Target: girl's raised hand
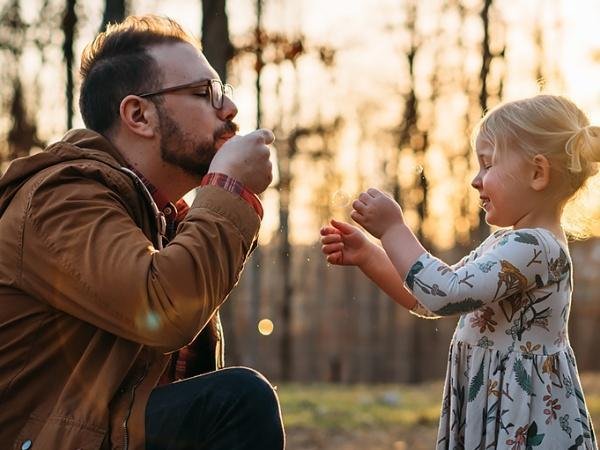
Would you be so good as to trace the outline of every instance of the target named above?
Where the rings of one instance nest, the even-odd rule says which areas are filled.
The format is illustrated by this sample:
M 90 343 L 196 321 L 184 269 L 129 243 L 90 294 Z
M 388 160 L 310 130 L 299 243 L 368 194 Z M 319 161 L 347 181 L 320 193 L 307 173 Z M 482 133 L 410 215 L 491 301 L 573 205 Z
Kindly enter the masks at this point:
M 321 235 L 322 251 L 326 257 L 328 263 L 338 265 L 353 265 L 360 266 L 367 258 L 369 254 L 369 246 L 373 245 L 359 228 L 345 222 L 331 220 L 330 225 L 322 227 L 320 231 Z
M 404 220 L 401 208 L 393 198 L 386 194 L 374 188 L 370 188 L 365 192 L 361 193 L 357 199 L 352 203 L 353 210 L 350 217 L 359 224 L 375 237 L 381 239 L 382 235 L 394 226 L 404 224 Z

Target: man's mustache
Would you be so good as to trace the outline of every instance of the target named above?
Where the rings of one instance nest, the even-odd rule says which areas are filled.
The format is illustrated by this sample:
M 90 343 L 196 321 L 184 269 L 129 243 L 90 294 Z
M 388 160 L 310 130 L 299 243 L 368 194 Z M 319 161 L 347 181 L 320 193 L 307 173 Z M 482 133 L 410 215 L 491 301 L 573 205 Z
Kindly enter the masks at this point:
M 227 121 L 220 128 L 215 131 L 213 136 L 215 141 L 223 137 L 230 137 L 236 134 L 239 130 L 239 126 L 235 122 L 231 121 Z

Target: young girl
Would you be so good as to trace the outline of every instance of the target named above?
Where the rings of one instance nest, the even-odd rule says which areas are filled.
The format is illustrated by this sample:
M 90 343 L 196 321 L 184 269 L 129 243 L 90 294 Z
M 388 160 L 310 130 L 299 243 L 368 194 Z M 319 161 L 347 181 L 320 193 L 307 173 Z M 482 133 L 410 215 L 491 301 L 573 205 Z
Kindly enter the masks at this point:
M 600 155 L 600 128 L 591 126 L 585 115 L 571 101 L 559 96 L 540 95 L 528 99 L 507 103 L 489 112 L 479 124 L 475 141 L 479 170 L 471 184 L 478 191 L 488 224 L 504 228 L 490 235 L 477 249 L 451 267 L 426 251 L 405 223 L 401 208 L 392 198 L 375 189 L 370 189 L 353 202 L 352 219 L 381 241 L 382 247 L 371 243 L 357 227 L 335 220 L 321 230 L 323 249 L 329 263 L 341 265 L 356 265 L 396 301 L 417 315 L 430 318 L 460 314 L 460 319 L 451 344 L 437 444 L 439 449 L 597 449 L 591 420 L 587 411 L 567 330 L 572 288 L 571 262 L 561 219 L 564 206 L 596 171 Z

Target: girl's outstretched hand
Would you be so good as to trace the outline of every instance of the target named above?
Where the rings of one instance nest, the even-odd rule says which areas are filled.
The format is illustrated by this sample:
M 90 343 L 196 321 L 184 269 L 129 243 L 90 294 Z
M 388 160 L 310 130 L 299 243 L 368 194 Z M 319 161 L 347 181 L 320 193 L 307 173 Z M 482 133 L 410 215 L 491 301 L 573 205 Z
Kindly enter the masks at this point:
M 388 195 L 374 188 L 370 188 L 365 192 L 361 193 L 357 199 L 352 203 L 353 210 L 351 213 L 351 218 L 367 230 L 370 234 L 379 239 L 388 231 L 395 226 L 404 224 L 404 220 L 402 210 L 396 201 Z
M 354 265 L 359 266 L 367 260 L 369 253 L 369 247 L 374 244 L 370 242 L 362 231 L 358 228 L 348 223 L 335 220 L 331 220 L 330 225 L 322 227 L 320 231 L 322 247 L 322 251 L 326 257 L 328 263 L 338 265 Z

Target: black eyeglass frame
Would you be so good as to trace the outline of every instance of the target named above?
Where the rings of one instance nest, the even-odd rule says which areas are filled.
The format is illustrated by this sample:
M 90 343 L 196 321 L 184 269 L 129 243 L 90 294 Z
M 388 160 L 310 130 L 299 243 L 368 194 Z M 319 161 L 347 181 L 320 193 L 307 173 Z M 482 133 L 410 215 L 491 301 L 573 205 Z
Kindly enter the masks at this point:
M 206 80 L 197 81 L 169 87 L 147 93 L 135 94 L 137 96 L 143 98 L 170 93 L 184 89 L 188 89 L 206 87 L 211 99 L 212 106 L 217 110 L 222 109 L 225 95 L 231 99 L 233 92 L 233 87 L 228 84 L 223 84 L 219 79 L 212 79 Z M 214 94 L 218 91 L 218 95 Z

